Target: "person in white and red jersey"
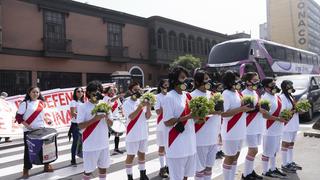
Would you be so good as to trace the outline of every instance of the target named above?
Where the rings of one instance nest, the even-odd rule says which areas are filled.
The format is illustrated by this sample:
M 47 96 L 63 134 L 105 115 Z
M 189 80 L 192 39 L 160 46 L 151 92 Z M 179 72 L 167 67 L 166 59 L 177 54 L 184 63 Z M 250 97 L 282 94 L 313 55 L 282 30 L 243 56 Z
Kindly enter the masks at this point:
M 170 180 L 185 180 L 189 177 L 193 177 L 195 173 L 196 167 L 196 142 L 195 133 L 194 122 L 191 115 L 189 107 L 189 100 L 191 99 L 191 95 L 185 92 L 187 88 L 186 79 L 187 81 L 188 73 L 185 68 L 179 66 L 173 68 L 169 74 L 169 87 L 170 91 L 164 101 L 163 112 L 163 120 L 165 125 L 164 130 L 165 147 L 167 160 L 167 164 L 169 168 L 170 176 Z
M 214 164 L 216 157 L 217 149 L 219 140 L 218 138 L 220 133 L 221 121 L 221 111 L 216 111 L 207 117 L 204 122 L 199 123 L 195 124 L 196 139 L 197 151 L 197 165 L 195 177 L 196 180 L 211 180 L 212 171 L 212 167 Z M 211 80 L 207 72 L 200 69 L 195 72 L 194 77 L 195 90 L 191 94 L 192 98 L 201 96 L 210 99 L 211 95 L 211 91 L 210 90 L 212 86 L 210 82 Z
M 30 162 L 29 155 L 28 145 L 27 141 L 26 136 L 29 132 L 36 129 L 43 128 L 45 127 L 45 120 L 49 124 L 50 122 L 46 120 L 44 113 L 45 113 L 46 106 L 45 105 L 45 101 L 38 87 L 32 87 L 27 90 L 27 93 L 23 101 L 19 105 L 16 117 L 16 121 L 24 126 L 23 131 L 24 129 L 24 160 L 23 173 L 22 178 L 28 178 L 29 176 L 29 171 L 32 167 L 32 163 Z M 45 164 L 44 167 L 44 172 L 53 172 L 53 168 L 49 164 Z
M 225 88 L 222 94 L 224 101 L 224 112 L 220 115 L 223 117 L 221 129 L 221 134 L 223 147 L 223 151 L 225 155 L 225 158 L 223 164 L 223 175 L 225 180 L 232 180 L 235 178 L 235 174 L 237 165 L 237 161 L 239 156 L 242 145 L 243 140 L 245 139 L 246 131 L 245 112 L 253 110 L 247 106 L 249 105 L 242 105 L 241 100 L 241 92 L 236 91 L 236 86 L 239 86 L 239 83 L 234 72 L 230 71 L 226 71 L 226 72 L 222 78 L 222 82 Z
M 242 175 L 242 179 L 247 180 L 263 179 L 263 177 L 258 175 L 254 170 L 254 161 L 255 157 L 258 152 L 258 146 L 261 145 L 262 135 L 265 120 L 263 119 L 262 115 L 259 111 L 259 96 L 256 90 L 257 90 L 260 83 L 259 75 L 255 72 L 249 72 L 245 74 L 244 74 L 242 78 L 245 83 L 246 87 L 246 89 L 242 91 L 243 96 L 244 95 L 248 95 L 254 97 L 254 103 L 255 109 L 252 111 L 246 113 L 246 128 L 247 126 L 246 133 L 246 143 L 248 146 L 248 152 L 245 160 L 244 171 Z
M 72 140 L 71 154 L 71 165 L 76 166 L 76 153 L 77 143 L 80 136 L 79 128 L 76 120 L 77 116 L 78 108 L 80 106 L 84 103 L 84 90 L 80 87 L 78 87 L 74 89 L 73 94 L 73 99 L 70 103 L 69 105 L 70 107 L 70 111 L 72 119 L 71 120 L 71 125 L 69 129 L 68 135 L 70 140 L 72 135 L 73 141 Z
M 116 87 L 112 86 L 110 86 L 105 89 L 105 91 L 106 95 L 104 96 L 103 101 L 109 104 L 112 108 L 112 117 L 113 121 L 119 121 L 120 119 L 120 115 L 121 115 L 119 110 L 122 105 L 120 98 L 124 96 L 123 92 L 117 95 L 116 96 L 116 91 L 117 91 Z M 123 150 L 122 152 L 119 148 L 120 137 L 122 134 L 115 132 L 112 129 L 108 129 L 110 130 L 109 135 L 113 134 L 115 136 L 114 141 L 115 147 L 113 155 L 114 154 L 123 154 Z
M 165 97 L 166 97 L 169 86 L 169 83 L 167 79 L 161 79 L 159 83 L 157 91 L 158 93 L 156 97 L 156 100 L 155 109 L 158 116 L 157 119 L 157 144 L 159 147 L 158 152 L 159 156 L 160 166 L 159 176 L 163 178 L 167 178 L 168 176 L 168 168 L 165 163 L 165 150 L 164 137 L 163 130 L 164 126 L 163 119 L 163 102 Z
M 83 151 L 83 166 L 84 170 L 83 179 L 86 180 L 90 179 L 90 176 L 95 170 L 98 166 L 99 172 L 99 180 L 106 180 L 107 169 L 110 165 L 109 143 L 108 136 L 108 126 L 112 126 L 111 112 L 106 114 L 102 114 L 92 115 L 92 111 L 96 105 L 103 97 L 101 93 L 103 91 L 103 87 L 99 81 L 92 81 L 87 85 L 86 90 L 86 97 L 88 97 L 89 101 L 80 106 L 78 110 L 77 118 L 77 122 L 79 127 L 82 131 Z
M 261 99 L 269 100 L 270 104 L 270 111 L 268 112 L 264 110 L 260 110 L 263 114 L 263 118 L 267 119 L 264 130 L 263 135 L 263 147 L 262 160 L 263 174 L 261 175 L 271 178 L 283 178 L 287 175 L 283 173 L 276 167 L 276 155 L 279 150 L 280 146 L 280 140 L 282 132 L 283 127 L 283 123 L 286 122 L 282 117 L 281 119 L 280 114 L 283 109 L 282 101 L 281 101 L 280 97 L 276 94 L 280 92 L 280 89 L 276 85 L 274 78 L 266 78 L 262 80 L 262 84 L 264 88 L 265 92 L 261 97 Z M 270 162 L 270 168 L 268 167 Z
M 138 155 L 138 167 L 140 171 L 140 180 L 149 180 L 146 174 L 145 163 L 145 153 L 147 152 L 148 142 L 147 143 L 148 135 L 148 128 L 147 121 L 151 116 L 151 106 L 149 102 L 142 102 L 138 99 L 141 97 L 141 89 L 139 83 L 133 81 L 129 86 L 129 92 L 132 95 L 124 102 L 123 107 L 123 111 L 125 116 L 127 120 L 126 141 L 126 145 L 127 157 L 125 162 L 126 164 L 126 169 L 128 180 L 133 180 L 133 175 L 132 170 L 133 162 L 135 155 Z
M 288 123 L 284 123 L 284 127 L 282 135 L 282 146 L 281 150 L 282 154 L 282 170 L 286 172 L 293 173 L 295 173 L 297 169 L 298 170 L 302 170 L 302 167 L 297 164 L 293 161 L 293 151 L 294 143 L 296 138 L 297 132 L 299 129 L 299 115 L 294 109 L 295 104 L 295 100 L 292 94 L 296 91 L 293 87 L 293 82 L 288 80 L 284 80 L 281 84 L 282 93 L 280 96 L 283 105 L 285 109 L 292 109 L 293 113 L 294 113 L 292 117 L 289 121 Z

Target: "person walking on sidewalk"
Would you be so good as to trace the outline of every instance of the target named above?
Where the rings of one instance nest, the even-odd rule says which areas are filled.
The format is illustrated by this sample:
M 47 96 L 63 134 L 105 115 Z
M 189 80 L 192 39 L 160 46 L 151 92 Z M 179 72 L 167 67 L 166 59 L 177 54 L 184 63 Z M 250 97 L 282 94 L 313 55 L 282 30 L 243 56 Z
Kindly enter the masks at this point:
M 73 99 L 70 103 L 70 110 L 72 119 L 71 120 L 71 125 L 68 133 L 69 139 L 70 140 L 72 134 L 73 142 L 72 140 L 71 155 L 71 165 L 76 166 L 76 153 L 77 143 L 81 134 L 80 134 L 78 125 L 76 120 L 79 107 L 80 106 L 84 103 L 84 90 L 80 87 L 78 87 L 74 89 L 73 95 Z

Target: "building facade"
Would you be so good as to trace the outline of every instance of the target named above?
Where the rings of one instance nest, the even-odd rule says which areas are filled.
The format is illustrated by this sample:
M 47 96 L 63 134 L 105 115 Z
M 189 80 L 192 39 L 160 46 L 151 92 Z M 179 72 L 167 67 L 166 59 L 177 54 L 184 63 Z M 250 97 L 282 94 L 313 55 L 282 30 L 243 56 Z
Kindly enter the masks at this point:
M 267 0 L 267 15 L 268 35 L 271 41 L 273 41 L 284 44 L 303 49 L 314 52 L 320 54 L 320 6 L 313 0 Z
M 99 80 L 103 82 L 110 82 L 112 73 L 116 71 L 128 71 L 132 77 L 143 85 L 156 85 L 159 79 L 167 75 L 169 65 L 176 57 L 186 54 L 192 54 L 206 60 L 212 46 L 218 43 L 231 39 L 233 37 L 158 16 L 148 18 L 144 18 L 124 13 L 69 0 L 0 0 L 0 91 L 7 91 L 9 95 L 24 94 L 28 87 L 37 85 L 43 90 L 58 88 L 82 86 L 93 80 Z

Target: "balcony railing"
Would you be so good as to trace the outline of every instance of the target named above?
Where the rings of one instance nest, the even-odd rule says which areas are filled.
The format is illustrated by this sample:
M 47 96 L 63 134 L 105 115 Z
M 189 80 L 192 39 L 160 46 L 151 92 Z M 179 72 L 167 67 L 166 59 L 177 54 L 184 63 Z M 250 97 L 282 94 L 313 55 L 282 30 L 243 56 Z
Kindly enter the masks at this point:
M 57 39 L 47 38 L 43 38 L 44 51 L 45 55 L 45 56 L 54 57 L 71 58 L 72 54 L 72 40 L 66 39 Z
M 107 56 L 114 57 L 129 57 L 128 52 L 128 47 L 114 46 L 106 46 L 107 50 Z

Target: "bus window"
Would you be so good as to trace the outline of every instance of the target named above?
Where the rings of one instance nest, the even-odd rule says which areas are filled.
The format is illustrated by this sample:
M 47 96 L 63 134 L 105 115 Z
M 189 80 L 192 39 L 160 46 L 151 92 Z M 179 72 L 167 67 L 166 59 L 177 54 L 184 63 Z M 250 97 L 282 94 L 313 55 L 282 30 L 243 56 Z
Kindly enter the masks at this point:
M 214 47 L 210 53 L 209 57 L 208 64 L 213 64 L 228 63 L 235 62 L 243 60 L 247 60 L 249 56 L 250 44 L 252 43 L 249 41 L 245 41 L 241 42 L 237 42 L 223 43 Z
M 300 53 L 298 51 L 294 51 L 295 54 L 294 59 L 295 64 L 296 63 L 300 63 Z
M 302 65 L 303 64 L 307 64 L 307 56 L 303 53 L 299 54 L 301 55 L 301 59 L 300 57 L 301 60 Z
M 244 71 L 245 73 L 250 72 L 257 72 L 257 69 L 255 65 L 251 63 L 247 63 L 244 68 Z
M 286 49 L 286 55 L 287 59 L 286 57 L 287 61 L 293 62 L 294 60 L 294 51 L 290 49 Z
M 311 55 L 307 55 L 307 64 L 313 64 L 312 57 Z
M 314 55 L 313 58 L 314 64 L 318 65 L 319 64 L 318 59 L 316 55 Z
M 286 57 L 285 53 L 285 49 L 282 47 L 277 46 L 276 49 L 276 59 L 283 60 L 287 59 L 286 58 L 285 55 Z
M 264 45 L 267 51 L 272 58 L 275 58 L 276 56 L 276 50 L 274 45 L 269 44 L 265 43 Z

